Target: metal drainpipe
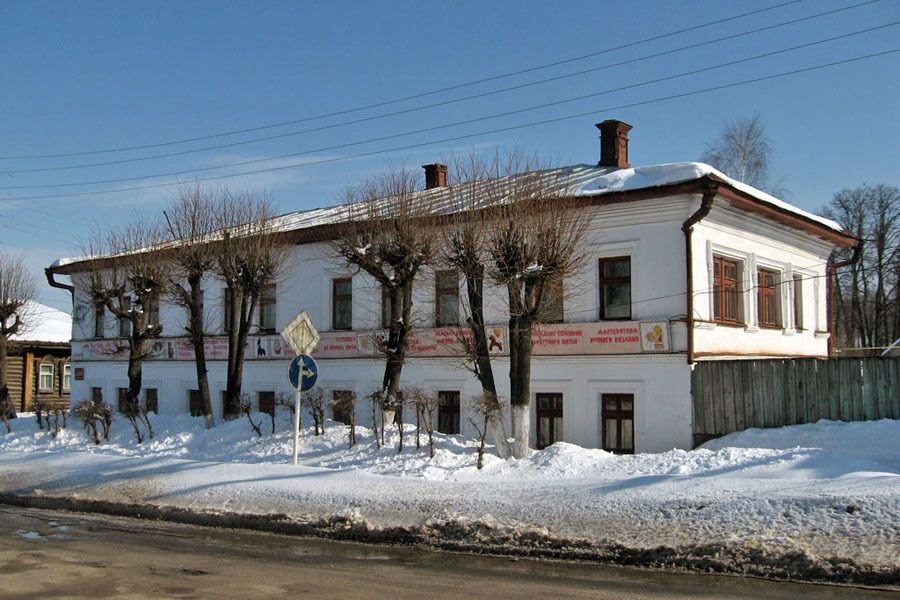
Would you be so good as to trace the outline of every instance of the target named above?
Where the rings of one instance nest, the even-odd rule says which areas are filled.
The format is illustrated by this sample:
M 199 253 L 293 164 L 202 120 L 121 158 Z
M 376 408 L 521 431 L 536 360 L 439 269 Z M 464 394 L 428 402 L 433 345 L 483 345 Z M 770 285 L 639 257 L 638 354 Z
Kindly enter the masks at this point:
M 682 230 L 685 235 L 686 252 L 687 306 L 687 360 L 689 365 L 694 364 L 694 312 L 692 254 L 692 227 L 708 215 L 713 205 L 713 201 L 718 191 L 718 185 L 711 184 L 703 194 L 700 207 L 682 224 Z
M 71 285 L 60 283 L 54 280 L 55 272 L 50 268 L 45 268 L 45 275 L 50 286 L 55 288 L 62 289 L 69 291 L 72 297 L 73 306 L 74 308 L 74 287 Z
M 859 260 L 864 241 L 858 240 L 857 244 L 854 248 L 854 252 L 850 259 L 836 263 L 828 265 L 826 269 L 826 302 L 828 331 L 829 335 L 827 345 L 827 354 L 831 358 L 833 349 L 833 335 L 835 327 L 834 320 L 834 301 L 833 284 L 834 274 L 837 269 L 854 264 Z

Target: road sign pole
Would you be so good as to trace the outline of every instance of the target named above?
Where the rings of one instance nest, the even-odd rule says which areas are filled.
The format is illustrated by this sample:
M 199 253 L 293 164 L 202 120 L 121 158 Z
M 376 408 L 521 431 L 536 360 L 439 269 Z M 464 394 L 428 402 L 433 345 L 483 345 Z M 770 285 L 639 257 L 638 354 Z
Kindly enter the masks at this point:
M 297 465 L 298 463 L 299 428 L 300 422 L 301 398 L 302 392 L 298 390 L 295 397 L 293 432 L 293 465 Z

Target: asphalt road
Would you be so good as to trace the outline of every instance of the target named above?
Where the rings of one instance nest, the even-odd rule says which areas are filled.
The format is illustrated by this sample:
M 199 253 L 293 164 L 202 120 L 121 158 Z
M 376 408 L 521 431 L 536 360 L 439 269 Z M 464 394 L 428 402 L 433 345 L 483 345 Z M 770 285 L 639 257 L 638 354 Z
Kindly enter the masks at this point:
M 82 514 L 0 506 L 0 596 L 1 600 L 68 598 L 86 599 L 231 598 L 306 598 L 401 599 L 514 598 L 522 600 L 677 598 L 717 599 L 740 598 L 898 598 L 891 592 L 705 575 L 678 574 L 575 563 L 521 560 L 440 553 L 404 547 L 374 546 Z

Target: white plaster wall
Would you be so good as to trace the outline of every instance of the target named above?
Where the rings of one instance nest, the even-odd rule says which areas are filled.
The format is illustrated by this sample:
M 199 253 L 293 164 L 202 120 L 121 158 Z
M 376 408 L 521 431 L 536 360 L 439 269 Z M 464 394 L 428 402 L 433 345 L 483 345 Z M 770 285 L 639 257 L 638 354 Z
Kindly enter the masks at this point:
M 830 247 L 825 241 L 729 207 L 723 202 L 715 204 L 710 214 L 694 227 L 692 242 L 693 253 L 694 315 L 699 322 L 695 325 L 695 352 L 740 356 L 825 356 L 827 352 L 826 293 L 826 268 Z M 744 323 L 739 326 L 712 323 L 712 258 L 715 254 L 738 260 L 742 266 L 741 309 Z M 781 326 L 776 329 L 760 327 L 757 312 L 756 274 L 758 268 L 768 268 L 780 274 L 780 284 L 776 290 Z M 793 321 L 793 286 L 791 282 L 795 273 L 801 276 L 802 316 L 801 330 L 797 330 Z

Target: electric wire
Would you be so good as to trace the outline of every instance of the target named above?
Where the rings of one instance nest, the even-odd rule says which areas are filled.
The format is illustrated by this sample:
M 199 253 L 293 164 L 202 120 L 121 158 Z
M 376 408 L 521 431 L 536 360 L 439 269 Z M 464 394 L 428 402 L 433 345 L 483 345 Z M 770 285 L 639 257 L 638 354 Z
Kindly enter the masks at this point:
M 862 3 L 816 14 L 747 31 L 651 54 L 562 75 L 463 97 L 341 122 L 307 129 L 223 144 L 148 156 L 76 165 L 10 170 L 0 170 L 0 174 L 16 174 L 64 171 L 132 163 L 197 153 L 252 144 L 338 128 L 463 102 L 593 73 L 612 68 L 631 64 L 742 37 L 833 14 L 866 5 L 879 0 L 872 0 Z M 814 45 L 880 29 L 894 25 L 893 23 L 823 40 L 809 44 Z M 627 87 L 613 89 L 601 93 L 609 93 L 631 88 Z M 646 85 L 666 80 L 661 78 L 641 85 Z M 806 47 L 806 45 L 780 51 L 785 52 Z M 258 160 L 277 160 L 277 157 Z M 25 189 L 23 187 L 0 189 Z M 224 168 L 228 165 L 209 168 Z
M 527 73 L 567 64 L 678 35 L 758 14 L 790 5 L 799 3 L 805 0 L 790 0 L 786 2 L 662 34 L 598 51 L 537 66 L 419 93 L 349 109 L 267 125 L 202 136 L 164 142 L 98 150 L 55 154 L 14 156 L 0 156 L 0 160 L 59 158 L 145 149 L 168 146 L 269 129 L 352 113 L 451 91 Z M 881 0 L 870 0 L 857 6 L 879 2 Z
M 192 179 L 193 183 L 226 179 L 255 174 L 279 171 L 342 161 L 462 140 L 554 123 L 616 110 L 648 105 L 697 95 L 781 78 L 880 57 L 900 52 L 900 48 L 893 49 L 812 66 L 720 85 L 713 86 L 620 105 L 526 123 L 412 144 L 307 162 L 229 174 Z M 112 189 L 62 194 L 11 197 L 0 201 L 11 200 L 28 200 L 62 198 L 115 193 L 181 185 L 181 181 L 176 181 Z M 297 155 L 287 155 L 281 158 L 291 157 Z
M 0 186 L 0 190 L 14 190 L 76 187 L 161 178 L 236 167 L 294 158 L 311 154 L 404 137 L 506 117 L 627 90 L 672 80 L 786 53 L 898 25 L 900 21 L 899 21 L 778 50 L 663 77 L 593 93 L 494 114 L 475 118 L 392 134 L 375 138 L 272 157 L 235 162 L 222 165 L 147 175 L 83 182 L 76 182 L 14 186 Z

